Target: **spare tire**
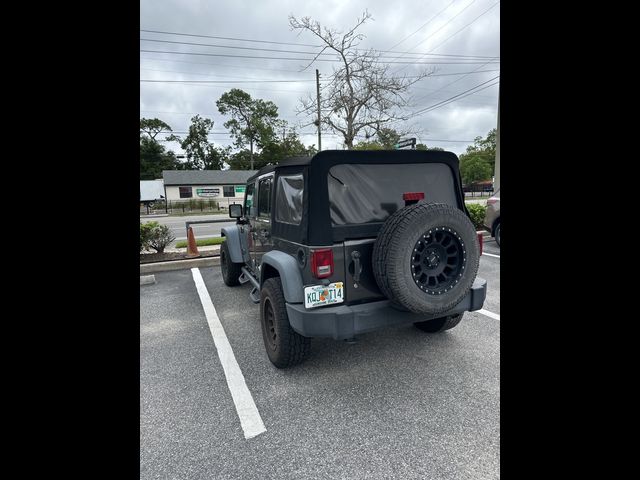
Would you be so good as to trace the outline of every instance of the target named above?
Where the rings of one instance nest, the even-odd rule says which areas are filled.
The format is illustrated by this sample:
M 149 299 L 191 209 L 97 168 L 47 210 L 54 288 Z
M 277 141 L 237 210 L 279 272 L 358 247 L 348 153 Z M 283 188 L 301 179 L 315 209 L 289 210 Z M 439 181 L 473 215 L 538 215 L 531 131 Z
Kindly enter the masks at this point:
M 415 313 L 428 314 L 437 314 L 445 312 L 457 305 L 468 293 L 476 277 L 479 264 L 479 245 L 475 228 L 465 213 L 454 206 L 436 203 L 419 203 L 402 208 L 390 216 L 383 225 L 374 246 L 372 259 L 374 275 L 381 292 L 395 304 Z

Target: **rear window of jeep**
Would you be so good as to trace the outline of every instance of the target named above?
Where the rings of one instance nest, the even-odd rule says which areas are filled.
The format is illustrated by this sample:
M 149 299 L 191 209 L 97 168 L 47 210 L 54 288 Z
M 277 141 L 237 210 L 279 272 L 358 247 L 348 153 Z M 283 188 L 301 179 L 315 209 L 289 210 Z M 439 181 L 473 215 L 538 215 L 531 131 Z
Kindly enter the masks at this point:
M 331 219 L 333 226 L 383 222 L 393 213 L 404 206 L 403 192 L 424 192 L 425 201 L 431 203 L 443 203 L 457 206 L 454 180 L 452 170 L 444 163 L 415 163 L 413 164 L 342 164 L 333 166 L 329 171 L 328 180 L 329 205 Z

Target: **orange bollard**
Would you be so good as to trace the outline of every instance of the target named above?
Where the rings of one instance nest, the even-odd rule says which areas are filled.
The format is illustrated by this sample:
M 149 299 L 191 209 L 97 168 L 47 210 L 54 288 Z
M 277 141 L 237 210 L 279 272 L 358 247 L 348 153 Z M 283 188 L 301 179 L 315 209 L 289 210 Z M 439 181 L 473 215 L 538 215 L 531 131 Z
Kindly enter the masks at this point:
M 187 252 L 186 257 L 191 258 L 200 257 L 201 255 L 198 250 L 197 246 L 193 232 L 192 227 L 189 227 L 188 231 Z

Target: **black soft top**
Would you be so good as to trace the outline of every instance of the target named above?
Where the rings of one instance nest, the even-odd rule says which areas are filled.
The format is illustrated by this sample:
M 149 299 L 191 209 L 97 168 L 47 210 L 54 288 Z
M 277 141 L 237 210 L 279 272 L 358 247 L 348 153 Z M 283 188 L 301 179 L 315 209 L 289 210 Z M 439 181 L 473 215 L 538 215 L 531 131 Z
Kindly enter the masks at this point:
M 293 166 L 302 166 L 309 165 L 312 159 L 314 159 L 317 155 L 315 156 L 299 156 L 289 157 L 280 161 L 278 165 L 269 165 L 264 167 L 259 170 L 252 176 L 247 180 L 247 183 L 251 183 L 258 177 L 262 175 L 273 171 L 279 168 Z
M 246 181 L 250 184 L 262 175 L 275 171 L 277 177 L 299 172 L 305 173 L 305 180 L 303 204 L 305 214 L 300 225 L 288 225 L 275 221 L 272 226 L 274 235 L 313 245 L 327 245 L 337 241 L 375 236 L 382 223 L 336 227 L 332 225 L 329 215 L 329 202 L 327 184 L 327 178 L 329 171 L 333 166 L 341 164 L 391 164 L 426 163 L 440 163 L 448 165 L 451 170 L 455 197 L 460 209 L 465 210 L 464 201 L 459 170 L 459 159 L 454 153 L 445 151 L 401 150 L 324 150 L 313 156 L 300 156 L 284 159 L 277 165 L 264 167 Z M 271 199 L 275 203 L 275 195 Z M 311 223 L 308 218 L 314 218 Z

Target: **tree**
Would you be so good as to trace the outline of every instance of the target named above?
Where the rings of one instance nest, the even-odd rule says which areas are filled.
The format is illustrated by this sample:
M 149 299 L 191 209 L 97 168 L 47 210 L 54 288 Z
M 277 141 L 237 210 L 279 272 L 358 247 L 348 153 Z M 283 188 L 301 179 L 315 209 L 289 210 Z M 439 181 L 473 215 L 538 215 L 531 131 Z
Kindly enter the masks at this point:
M 240 89 L 234 88 L 222 95 L 216 102 L 219 112 L 224 115 L 230 115 L 231 119 L 224 123 L 224 127 L 230 130 L 231 134 L 235 139 L 235 144 L 238 148 L 242 148 L 249 144 L 250 159 L 253 170 L 254 150 L 254 145 L 261 148 L 272 140 L 275 135 L 275 129 L 278 125 L 278 108 L 273 102 L 260 99 L 253 99 L 250 94 Z
M 361 141 L 354 145 L 352 149 L 355 150 L 387 150 L 379 141 L 375 140 L 370 141 L 366 140 L 365 141 Z
M 377 133 L 378 140 L 382 146 L 386 149 L 394 149 L 396 144 L 400 141 L 402 135 L 395 130 L 390 128 L 381 128 Z
M 229 165 L 231 170 L 251 170 L 251 152 L 247 149 L 243 149 L 239 151 L 230 155 L 227 161 Z M 263 166 L 257 161 L 257 168 L 261 168 Z
M 292 129 L 287 132 L 285 123 L 285 132 L 282 138 L 273 137 L 272 140 L 264 145 L 260 153 L 254 155 L 254 168 L 259 169 L 267 165 L 274 165 L 279 163 L 282 159 L 294 156 L 316 155 L 317 151 L 314 145 L 307 147 L 301 142 L 295 130 Z M 249 150 L 244 149 L 228 157 L 231 170 L 251 170 L 251 155 Z
M 276 164 L 282 159 L 294 156 L 299 156 L 314 155 L 317 151 L 314 146 L 307 148 L 300 140 L 294 128 L 292 129 L 281 138 L 274 140 L 264 145 L 260 154 L 261 160 L 267 164 Z M 286 130 L 286 121 L 285 123 L 285 132 Z
M 172 128 L 167 124 L 161 120 L 156 118 L 151 119 L 142 118 L 140 121 L 140 131 L 141 135 L 144 133 L 154 140 L 157 135 L 162 132 L 167 131 L 171 132 Z
M 361 141 L 354 145 L 353 149 L 358 150 L 394 150 L 396 144 L 401 140 L 401 134 L 395 130 L 390 128 L 381 128 L 375 135 L 375 140 L 371 140 L 367 137 L 365 141 Z
M 467 148 L 465 153 L 460 156 L 461 161 L 465 158 L 477 157 L 482 159 L 488 163 L 491 167 L 492 173 L 494 168 L 496 151 L 496 128 L 490 130 L 485 139 L 479 136 L 474 139 L 474 144 L 468 147 Z
M 355 31 L 372 17 L 366 10 L 353 27 L 345 34 L 322 26 L 308 17 L 304 17 L 299 20 L 290 14 L 289 23 L 292 29 L 310 32 L 322 41 L 323 47 L 314 60 L 326 50 L 333 51 L 340 62 L 340 67 L 335 69 L 324 86 L 320 103 L 321 123 L 332 131 L 341 134 L 348 149 L 354 148 L 354 140 L 361 131 L 370 136 L 393 122 L 401 121 L 408 119 L 398 111 L 409 104 L 405 96 L 410 86 L 431 73 L 424 71 L 410 80 L 407 76 L 394 76 L 389 71 L 389 66 L 379 63 L 380 54 L 372 50 L 358 50 L 358 45 L 365 36 Z M 306 99 L 302 99 L 299 111 L 317 119 L 317 100 L 315 96 L 310 96 Z
M 427 145 L 420 143 L 419 142 L 416 146 L 416 150 L 423 150 L 440 151 L 444 151 L 444 149 L 440 147 L 428 147 Z
M 163 121 L 156 118 L 152 119 L 141 118 L 140 123 L 140 180 L 150 180 L 160 178 L 162 174 L 162 170 L 169 170 L 174 169 L 178 166 L 178 161 L 173 151 L 167 152 L 164 146 L 155 139 L 158 134 L 164 131 L 171 131 L 171 127 Z
M 465 157 L 460 162 L 460 171 L 464 185 L 479 181 L 487 180 L 491 178 L 492 172 L 492 167 L 487 161 L 477 156 Z
M 163 170 L 168 170 L 177 169 L 178 161 L 173 151 L 166 152 L 165 147 L 148 137 L 142 137 L 140 140 L 140 180 L 150 180 L 160 178 Z
M 208 136 L 213 127 L 214 123 L 211 119 L 201 117 L 198 115 L 192 117 L 188 135 L 183 140 L 181 137 L 174 135 L 167 137 L 167 141 L 176 141 L 180 143 L 181 147 L 187 154 L 187 161 L 185 166 L 189 169 L 202 170 L 221 170 L 228 155 L 228 150 L 215 147 L 214 144 L 209 142 Z

